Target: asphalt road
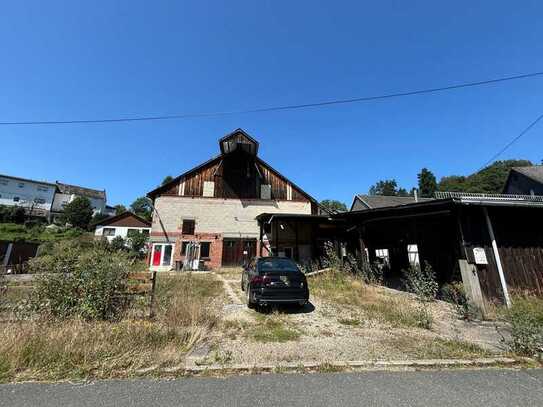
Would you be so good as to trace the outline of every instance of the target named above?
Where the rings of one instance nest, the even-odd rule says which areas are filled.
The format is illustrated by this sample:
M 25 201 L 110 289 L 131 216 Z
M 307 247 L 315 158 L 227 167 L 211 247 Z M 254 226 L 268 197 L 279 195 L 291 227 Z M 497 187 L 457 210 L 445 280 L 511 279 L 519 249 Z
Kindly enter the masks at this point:
M 173 380 L 143 380 L 103 381 L 87 384 L 41 384 L 33 383 L 0 385 L 0 405 L 13 407 L 20 406 L 157 406 L 165 407 L 176 406 L 363 406 L 423 406 L 428 407 L 467 406 L 471 407 L 514 406 L 543 406 L 543 370 L 468 370 L 429 372 L 378 372 L 315 374 L 303 375 L 297 374 L 240 376 L 223 379 L 209 378 L 193 378 Z

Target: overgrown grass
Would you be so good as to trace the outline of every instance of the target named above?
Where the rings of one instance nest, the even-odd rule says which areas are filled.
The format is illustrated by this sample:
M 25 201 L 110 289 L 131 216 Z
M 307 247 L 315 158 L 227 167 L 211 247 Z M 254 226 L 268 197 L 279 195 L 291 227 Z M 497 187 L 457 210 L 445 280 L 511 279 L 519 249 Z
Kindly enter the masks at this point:
M 429 329 L 432 323 L 432 316 L 423 304 L 419 304 L 413 299 L 402 297 L 394 297 L 384 294 L 382 290 L 377 287 L 365 284 L 361 280 L 341 272 L 330 271 L 314 277 L 308 282 L 312 294 L 336 304 L 343 304 L 359 308 L 368 319 L 387 323 L 394 327 L 417 327 Z
M 492 356 L 492 353 L 475 344 L 463 341 L 437 338 L 430 338 L 415 336 L 402 335 L 392 337 L 386 340 L 386 345 L 393 347 L 398 351 L 406 354 L 413 355 L 418 358 L 427 359 L 466 359 Z
M 302 333 L 297 329 L 290 327 L 282 318 L 279 314 L 274 313 L 266 316 L 259 316 L 257 319 L 258 323 L 250 326 L 246 331 L 246 336 L 258 342 L 285 342 L 298 340 Z
M 521 355 L 530 356 L 541 355 L 543 351 L 543 299 L 534 296 L 514 295 L 511 308 L 501 310 L 500 315 L 504 320 L 510 324 L 511 332 L 511 340 L 503 340 L 511 351 Z
M 218 324 L 219 315 L 215 308 L 222 295 L 222 284 L 209 275 L 203 276 L 188 275 L 168 277 L 158 275 L 156 316 L 153 320 L 129 318 L 116 322 L 92 321 L 87 322 L 79 319 L 55 320 L 41 320 L 0 323 L 0 381 L 27 380 L 58 380 L 63 379 L 124 377 L 134 375 L 137 369 L 153 366 L 171 366 L 181 363 L 186 353 L 197 343 L 208 336 L 210 331 Z
M 57 231 L 47 229 L 43 226 L 39 226 L 27 227 L 23 224 L 7 223 L 0 223 L 0 240 L 13 241 L 19 241 L 46 242 L 50 242 L 74 238 L 87 233 L 77 228 L 61 228 Z

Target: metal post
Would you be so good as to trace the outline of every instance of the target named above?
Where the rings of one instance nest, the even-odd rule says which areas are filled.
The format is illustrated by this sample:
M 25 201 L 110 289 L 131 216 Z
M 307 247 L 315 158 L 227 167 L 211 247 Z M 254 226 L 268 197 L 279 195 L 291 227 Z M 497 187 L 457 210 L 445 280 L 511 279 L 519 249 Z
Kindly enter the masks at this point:
M 511 302 L 508 291 L 503 269 L 499 253 L 498 248 L 493 229 L 491 221 L 486 207 L 482 207 L 484 212 L 487 224 L 489 234 L 491 239 L 493 251 L 498 271 L 506 305 L 509 309 L 511 306 Z

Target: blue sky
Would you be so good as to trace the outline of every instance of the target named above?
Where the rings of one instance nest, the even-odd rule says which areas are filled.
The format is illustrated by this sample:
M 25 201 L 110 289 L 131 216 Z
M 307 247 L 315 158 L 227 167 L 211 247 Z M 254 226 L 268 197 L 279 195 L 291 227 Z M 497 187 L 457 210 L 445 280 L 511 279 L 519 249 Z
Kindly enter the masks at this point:
M 543 2 L 537 1 L 381 1 L 377 2 L 253 1 L 46 1 L 3 2 L 0 14 L 0 121 L 87 119 L 247 109 L 396 92 L 481 80 L 543 70 Z M 0 173 L 53 181 L 58 180 L 107 190 L 109 204 L 126 203 L 154 188 L 166 174 L 177 175 L 218 153 L 217 139 L 240 126 L 261 142 L 260 156 L 316 198 L 333 198 L 349 203 L 354 193 L 364 192 L 379 179 L 394 178 L 407 189 L 416 184 L 417 171 L 428 166 L 437 176 L 472 173 L 543 111 L 543 77 L 484 87 L 458 90 L 437 94 L 302 110 L 168 121 L 81 125 L 31 126 L 0 126 Z M 543 158 L 543 124 L 538 125 L 500 158 L 526 158 L 539 163 Z

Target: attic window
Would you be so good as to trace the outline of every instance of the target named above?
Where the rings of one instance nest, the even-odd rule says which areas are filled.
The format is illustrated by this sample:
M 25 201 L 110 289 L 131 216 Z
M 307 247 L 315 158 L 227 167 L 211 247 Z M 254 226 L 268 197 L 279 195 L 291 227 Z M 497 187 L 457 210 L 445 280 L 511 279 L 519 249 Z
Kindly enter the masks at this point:
M 215 183 L 212 181 L 204 181 L 203 190 L 203 197 L 214 197 L 214 187 Z
M 271 185 L 269 184 L 265 184 L 261 185 L 261 193 L 260 195 L 261 199 L 268 200 L 272 199 L 271 198 Z

